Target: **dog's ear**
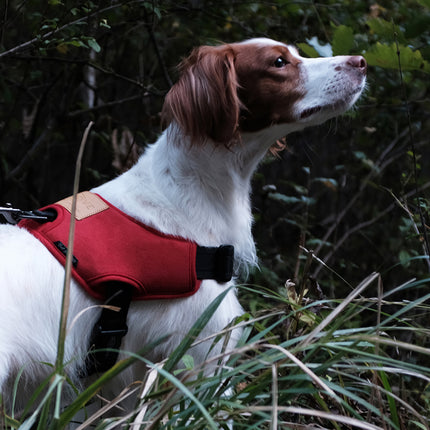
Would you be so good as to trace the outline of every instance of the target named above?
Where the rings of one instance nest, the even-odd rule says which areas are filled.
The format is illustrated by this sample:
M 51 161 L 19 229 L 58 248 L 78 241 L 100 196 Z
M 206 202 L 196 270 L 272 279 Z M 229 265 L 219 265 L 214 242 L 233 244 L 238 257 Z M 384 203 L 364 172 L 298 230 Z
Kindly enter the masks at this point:
M 172 87 L 166 97 L 162 113 L 163 123 L 167 125 L 172 121 L 176 122 L 190 139 L 193 144 L 203 141 L 209 138 L 216 142 L 229 146 L 239 138 L 239 114 L 241 106 L 237 93 L 238 86 L 236 73 L 234 64 L 235 56 L 233 48 L 225 45 L 221 47 L 204 46 L 195 49 L 187 59 L 180 66 L 182 72 L 178 82 Z

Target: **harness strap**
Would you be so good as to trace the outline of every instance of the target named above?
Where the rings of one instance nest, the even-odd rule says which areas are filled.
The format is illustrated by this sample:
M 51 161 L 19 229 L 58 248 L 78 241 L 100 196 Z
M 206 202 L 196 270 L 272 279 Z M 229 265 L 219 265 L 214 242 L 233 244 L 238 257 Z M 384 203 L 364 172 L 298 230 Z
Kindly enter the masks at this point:
M 120 308 L 115 310 L 108 307 L 103 307 L 100 317 L 94 326 L 91 334 L 88 354 L 82 376 L 89 376 L 95 373 L 103 373 L 112 367 L 116 363 L 123 336 L 127 335 L 128 327 L 126 322 L 129 307 L 132 299 L 132 287 L 128 284 L 117 282 L 110 282 L 106 288 L 107 297 L 109 297 L 105 303 L 105 306 Z
M 213 279 L 219 282 L 227 282 L 231 280 L 233 274 L 234 252 L 234 247 L 231 245 L 222 245 L 218 247 L 207 247 L 197 246 L 196 257 L 196 273 L 198 279 Z
M 90 340 L 88 354 L 86 360 L 83 376 L 89 376 L 95 373 L 102 373 L 108 370 L 116 363 L 123 337 L 128 333 L 127 318 L 128 311 L 132 298 L 132 286 L 125 283 L 117 282 L 110 282 L 106 287 L 106 293 L 108 298 L 104 305 L 119 308 L 114 310 L 107 307 L 103 307 L 99 318 L 93 328 Z M 196 271 L 198 279 L 214 279 L 218 282 L 228 282 L 232 276 L 234 256 L 234 247 L 230 245 L 223 245 L 219 247 L 204 247 L 198 246 L 196 256 Z
M 133 287 L 128 284 L 120 282 L 109 282 L 106 287 L 106 299 L 105 306 L 120 308 L 114 310 L 107 307 L 103 307 L 99 318 L 93 328 L 90 339 L 89 348 L 84 370 L 82 376 L 89 376 L 95 373 L 102 373 L 108 370 L 116 363 L 122 341 L 128 330 L 127 319 L 128 310 L 132 299 Z M 227 282 L 231 280 L 233 270 L 234 252 L 234 247 L 230 245 L 223 245 L 219 247 L 197 247 L 196 258 L 196 273 L 198 279 L 213 279 L 219 282 Z

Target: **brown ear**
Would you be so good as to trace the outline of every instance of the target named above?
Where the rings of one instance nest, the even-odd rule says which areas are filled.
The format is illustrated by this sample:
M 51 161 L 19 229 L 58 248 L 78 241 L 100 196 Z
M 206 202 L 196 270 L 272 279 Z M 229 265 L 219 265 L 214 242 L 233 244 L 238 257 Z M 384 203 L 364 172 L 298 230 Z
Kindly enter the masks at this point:
M 171 89 L 166 97 L 162 112 L 163 123 L 167 125 L 174 120 L 182 128 L 183 132 L 191 138 L 191 142 L 195 144 L 208 138 L 223 144 L 228 145 L 238 138 L 238 129 L 240 106 L 240 102 L 237 95 L 237 79 L 234 64 L 234 51 L 229 45 L 220 47 L 203 46 L 195 49 L 187 59 L 181 65 L 182 73 L 179 80 Z

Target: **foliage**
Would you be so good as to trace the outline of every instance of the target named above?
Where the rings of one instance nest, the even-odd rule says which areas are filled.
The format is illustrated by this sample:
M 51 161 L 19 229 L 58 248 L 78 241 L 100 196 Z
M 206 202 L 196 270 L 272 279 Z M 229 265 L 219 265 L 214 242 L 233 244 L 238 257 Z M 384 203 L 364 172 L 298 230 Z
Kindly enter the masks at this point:
M 75 419 L 80 410 L 83 423 L 79 428 L 110 429 L 120 425 L 126 428 L 170 429 L 175 428 L 211 429 L 225 428 L 230 419 L 236 429 L 269 428 L 343 428 L 381 429 L 428 428 L 430 368 L 428 364 L 429 349 L 416 344 L 416 340 L 429 331 L 414 322 L 416 312 L 428 313 L 428 293 L 413 302 L 393 301 L 389 292 L 375 298 L 368 298 L 366 293 L 373 284 L 380 284 L 380 275 L 374 273 L 366 278 L 343 300 L 311 300 L 307 292 L 297 290 L 299 297 L 290 291 L 296 287 L 289 283 L 281 295 L 249 286 L 243 287 L 264 303 L 271 303 L 252 317 L 248 313 L 227 330 L 241 325 L 243 333 L 234 353 L 227 358 L 223 354 L 211 360 L 217 362 L 226 361 L 213 375 L 207 376 L 202 371 L 210 362 L 197 366 L 185 352 L 218 306 L 223 297 L 216 298 L 196 323 L 191 332 L 169 359 L 159 363 L 153 363 L 135 354 L 119 362 L 84 391 L 64 410 L 59 409 L 59 402 L 67 381 L 59 374 L 46 381 L 49 388 L 42 400 L 33 405 L 33 411 L 19 419 L 4 413 L 0 421 L 7 429 L 52 429 L 62 429 Z M 119 398 L 101 404 L 96 395 L 100 387 L 136 360 L 143 360 L 150 370 L 143 381 L 126 388 Z M 102 419 L 102 415 L 114 411 L 118 402 L 135 393 L 140 393 L 136 405 L 123 416 Z M 373 324 L 358 328 L 350 325 L 350 320 L 364 313 L 372 314 Z M 424 282 L 414 281 L 399 287 L 400 292 L 412 288 L 423 290 Z M 398 342 L 395 337 L 402 332 L 412 338 L 411 342 Z M 164 339 L 160 339 L 145 347 L 149 349 Z M 212 342 L 223 341 L 216 334 Z M 45 412 L 56 410 L 54 415 Z M 180 369 L 172 372 L 175 365 Z
M 38 207 L 71 194 L 76 156 L 82 133 L 90 120 L 95 122 L 84 157 L 81 189 L 88 189 L 126 169 L 160 131 L 159 114 L 164 96 L 176 77 L 176 64 L 196 45 L 233 41 L 256 36 L 266 36 L 296 44 L 304 56 L 364 54 L 369 66 L 368 90 L 356 109 L 338 120 L 287 138 L 285 151 L 267 157 L 254 178 L 255 233 L 261 264 L 249 281 L 260 288 L 241 288 L 241 298 L 252 315 L 242 321 L 245 331 L 238 353 L 220 375 L 184 380 L 153 363 L 154 378 L 141 402 L 149 403 L 141 419 L 179 428 L 193 416 L 197 427 L 212 424 L 204 410 L 221 426 L 217 411 L 234 418 L 237 427 L 258 428 L 272 419 L 301 426 L 310 423 L 337 428 L 353 427 L 356 419 L 384 428 L 428 428 L 429 393 L 428 342 L 428 306 L 424 300 L 429 270 L 427 229 L 428 219 L 430 104 L 428 81 L 430 70 L 430 2 L 425 0 L 367 2 L 363 0 L 293 1 L 123 0 L 102 1 L 66 0 L 7 1 L 0 6 L 0 204 L 10 201 L 26 209 Z M 386 293 L 382 295 L 373 282 L 368 285 L 368 298 L 348 302 L 348 308 L 307 343 L 310 331 L 323 324 L 329 310 L 339 298 L 348 296 L 368 273 L 378 271 Z M 300 291 L 284 290 L 285 280 L 292 278 Z M 172 390 L 185 393 L 174 410 Z M 51 385 L 53 391 L 67 383 L 60 375 Z M 7 417 L 5 426 L 16 428 L 19 424 L 14 417 Z M 317 375 L 314 380 L 289 353 Z M 305 302 L 311 293 L 317 296 L 317 302 Z M 228 379 L 228 387 L 220 386 L 221 376 Z M 172 383 L 167 390 L 165 377 Z M 185 357 L 189 369 L 195 368 Z

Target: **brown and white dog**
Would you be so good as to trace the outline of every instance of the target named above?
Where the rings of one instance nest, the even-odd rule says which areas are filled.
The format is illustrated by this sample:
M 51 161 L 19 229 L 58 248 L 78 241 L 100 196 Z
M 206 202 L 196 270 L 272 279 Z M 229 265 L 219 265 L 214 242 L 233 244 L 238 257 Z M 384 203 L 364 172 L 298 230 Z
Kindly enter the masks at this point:
M 234 245 L 235 250 L 235 272 L 257 264 L 257 258 L 251 230 L 250 181 L 253 173 L 269 148 L 279 139 L 290 133 L 325 121 L 345 112 L 357 101 L 365 86 L 367 62 L 360 56 L 343 56 L 311 59 L 301 57 L 295 48 L 270 39 L 258 38 L 239 43 L 196 48 L 183 63 L 181 77 L 167 95 L 163 109 L 163 115 L 167 128 L 157 141 L 147 149 L 135 166 L 117 178 L 93 190 L 121 210 L 137 220 L 162 232 L 191 240 L 202 246 Z M 23 405 L 35 386 L 52 371 L 45 363 L 54 363 L 56 358 L 64 269 L 46 248 L 29 232 L 17 226 L 0 225 L 0 391 L 7 406 L 11 404 L 12 388 L 19 371 L 23 371 L 18 386 L 18 406 Z M 125 351 L 137 351 L 150 342 L 167 334 L 172 334 L 168 340 L 153 349 L 146 358 L 155 362 L 169 356 L 211 301 L 232 284 L 205 280 L 194 295 L 183 299 L 139 301 L 132 301 L 128 316 L 128 334 L 124 337 L 121 349 Z M 66 369 L 72 381 L 79 383 L 79 374 L 87 349 L 91 330 L 101 310 L 95 307 L 80 315 L 69 330 L 65 347 L 65 361 L 70 363 Z M 220 331 L 243 311 L 232 288 L 201 334 L 202 338 Z M 69 323 L 85 309 L 99 303 L 72 281 Z M 145 372 L 144 364 L 136 364 L 121 374 L 115 385 L 118 391 L 133 381 L 142 379 Z M 207 358 L 210 342 L 203 342 L 189 350 L 197 365 Z M 237 329 L 229 340 L 233 347 L 240 334 Z M 222 346 L 211 349 L 209 354 L 216 355 Z M 113 235 L 121 235 L 121 231 L 112 231 Z

